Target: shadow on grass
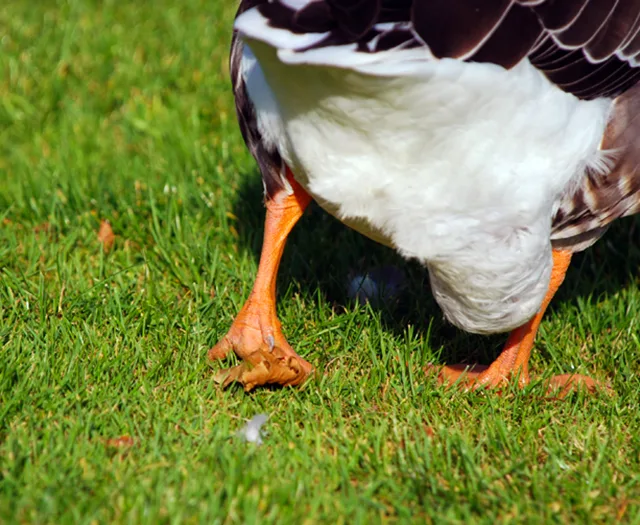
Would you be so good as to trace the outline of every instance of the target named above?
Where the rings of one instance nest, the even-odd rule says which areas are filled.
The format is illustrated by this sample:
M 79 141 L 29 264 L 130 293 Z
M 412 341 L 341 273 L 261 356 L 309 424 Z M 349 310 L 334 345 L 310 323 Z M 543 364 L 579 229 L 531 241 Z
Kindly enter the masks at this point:
M 374 268 L 391 265 L 402 269 L 406 276 L 404 289 L 392 304 L 382 304 L 379 308 L 384 329 L 401 336 L 410 324 L 420 338 L 429 337 L 429 345 L 436 351 L 441 350 L 441 363 L 476 362 L 488 364 L 497 356 L 507 335 L 481 336 L 465 333 L 446 321 L 431 293 L 426 269 L 414 261 L 407 261 L 392 250 L 370 240 L 345 226 L 312 203 L 290 236 L 279 272 L 278 293 L 281 297 L 291 285 L 310 298 L 320 292 L 338 313 L 354 304 L 347 292 L 349 276 L 364 273 Z M 601 296 L 611 294 L 629 285 L 635 280 L 640 263 L 640 217 L 617 220 L 603 238 L 590 249 L 575 255 L 565 281 L 551 307 L 567 302 L 576 303 L 578 297 L 596 299 Z M 235 215 L 241 218 L 238 229 L 240 247 L 252 252 L 257 261 L 260 255 L 264 217 L 263 192 L 259 173 L 253 173 L 240 188 L 234 208 Z

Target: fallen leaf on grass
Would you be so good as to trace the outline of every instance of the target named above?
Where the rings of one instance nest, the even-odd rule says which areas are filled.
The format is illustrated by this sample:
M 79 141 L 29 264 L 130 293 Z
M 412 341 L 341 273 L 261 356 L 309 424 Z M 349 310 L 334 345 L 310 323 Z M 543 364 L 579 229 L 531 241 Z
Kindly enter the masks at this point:
M 627 510 L 629 503 L 629 502 L 626 498 L 622 500 L 622 501 L 618 506 L 617 512 L 616 515 L 616 521 L 620 522 L 625 514 Z
M 105 445 L 108 447 L 121 449 L 128 448 L 134 445 L 134 441 L 133 438 L 127 435 L 125 435 L 115 438 L 111 438 L 106 440 Z
M 52 228 L 50 223 L 48 222 L 43 222 L 43 223 L 36 225 L 33 229 L 35 233 L 40 233 L 45 232 L 43 233 L 48 233 L 50 232 Z
M 425 423 L 423 423 L 423 428 L 427 437 L 432 438 L 435 436 L 435 432 L 433 428 L 429 425 Z
M 99 231 L 97 236 L 99 241 L 103 246 L 103 250 L 106 254 L 110 251 L 113 246 L 116 237 L 112 229 L 110 224 L 108 220 L 103 220 L 100 225 Z

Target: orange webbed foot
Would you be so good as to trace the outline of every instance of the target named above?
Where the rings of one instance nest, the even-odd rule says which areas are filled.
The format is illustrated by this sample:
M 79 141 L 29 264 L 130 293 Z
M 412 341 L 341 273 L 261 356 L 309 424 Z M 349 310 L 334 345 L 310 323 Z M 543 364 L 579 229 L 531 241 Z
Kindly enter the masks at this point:
M 267 385 L 293 386 L 302 384 L 311 373 L 313 369 L 312 365 L 298 355 L 290 346 L 281 331 L 279 322 L 275 316 L 275 305 L 261 306 L 250 299 L 235 320 L 227 334 L 209 352 L 209 358 L 215 360 L 223 359 L 232 350 L 244 361 L 240 364 L 221 371 L 213 379 L 225 388 L 235 381 L 241 383 L 247 392 L 258 386 Z
M 486 389 L 495 391 L 499 393 L 503 387 L 508 386 L 511 376 L 503 372 L 491 371 L 491 366 L 477 365 L 456 364 L 441 367 L 429 366 L 426 371 L 437 375 L 438 384 L 452 386 L 456 385 L 466 390 L 473 390 Z M 556 399 L 564 399 L 569 393 L 584 389 L 587 393 L 592 394 L 598 393 L 613 394 L 613 389 L 604 383 L 587 376 L 578 374 L 560 374 L 552 377 L 544 382 L 547 394 Z M 519 374 L 518 379 L 518 387 L 523 388 L 531 383 L 529 375 Z

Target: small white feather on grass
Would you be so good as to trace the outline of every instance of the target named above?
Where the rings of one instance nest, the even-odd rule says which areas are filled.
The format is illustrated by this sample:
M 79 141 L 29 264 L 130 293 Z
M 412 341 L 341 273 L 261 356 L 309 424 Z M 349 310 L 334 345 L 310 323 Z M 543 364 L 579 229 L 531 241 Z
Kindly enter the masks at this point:
M 253 417 L 237 432 L 237 436 L 243 440 L 250 443 L 254 443 L 257 445 L 263 445 L 263 437 L 264 431 L 261 429 L 268 419 L 268 414 L 258 414 Z

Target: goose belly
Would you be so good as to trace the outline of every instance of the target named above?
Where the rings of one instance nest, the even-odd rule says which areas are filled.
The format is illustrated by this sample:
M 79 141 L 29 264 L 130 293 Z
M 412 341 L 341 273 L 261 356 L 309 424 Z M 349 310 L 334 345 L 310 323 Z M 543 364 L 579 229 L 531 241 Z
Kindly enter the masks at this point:
M 550 225 L 561 196 L 576 182 L 590 163 L 598 163 L 599 147 L 611 105 L 606 101 L 582 101 L 556 88 L 526 60 L 509 71 L 491 64 L 465 63 L 453 60 L 423 61 L 401 75 L 379 75 L 338 67 L 283 63 L 269 45 L 251 41 L 246 60 L 253 60 L 254 75 L 247 75 L 248 93 L 255 105 L 261 134 L 271 147 L 277 148 L 297 179 L 324 209 L 361 233 L 398 250 L 402 255 L 422 261 L 429 269 L 434 295 L 450 320 L 462 328 L 479 333 L 506 331 L 526 322 L 538 309 L 547 287 L 551 266 Z

